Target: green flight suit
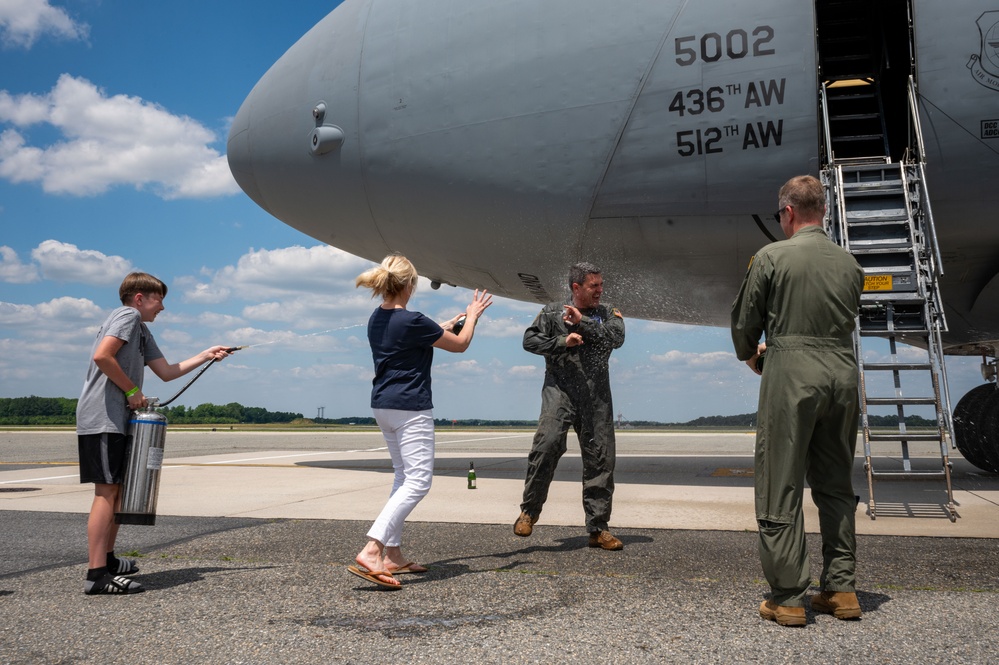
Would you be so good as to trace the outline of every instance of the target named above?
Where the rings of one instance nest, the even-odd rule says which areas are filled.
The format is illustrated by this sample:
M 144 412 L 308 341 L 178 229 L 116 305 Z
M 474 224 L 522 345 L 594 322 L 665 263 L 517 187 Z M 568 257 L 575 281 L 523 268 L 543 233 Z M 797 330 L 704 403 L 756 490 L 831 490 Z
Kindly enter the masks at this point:
M 617 309 L 602 304 L 592 309 L 581 309 L 582 319 L 576 326 L 568 326 L 563 319 L 566 302 L 547 304 L 524 333 L 523 346 L 525 350 L 545 357 L 546 370 L 542 392 L 542 405 L 539 423 L 528 458 L 528 466 L 521 510 L 535 518 L 541 513 L 558 461 L 565 452 L 568 428 L 573 427 L 579 440 L 583 465 L 583 500 L 587 532 L 592 533 L 608 529 L 614 486 L 613 476 L 616 453 L 608 362 L 612 351 L 623 346 L 625 333 L 623 317 Z M 579 333 L 585 342 L 580 346 L 566 347 L 566 337 L 573 332 Z
M 801 607 L 810 579 L 802 513 L 803 484 L 806 478 L 819 513 L 824 568 L 820 580 L 822 590 L 855 592 L 855 523 L 856 501 L 851 481 L 859 418 L 858 371 L 852 337 L 864 282 L 863 271 L 849 253 L 828 239 L 821 226 L 805 226 L 787 240 L 769 244 L 754 257 L 732 310 L 731 329 L 737 357 L 744 361 L 752 357 L 763 334 L 767 345 L 759 396 L 755 467 L 755 502 L 760 538 L 759 546 L 763 569 L 778 605 Z

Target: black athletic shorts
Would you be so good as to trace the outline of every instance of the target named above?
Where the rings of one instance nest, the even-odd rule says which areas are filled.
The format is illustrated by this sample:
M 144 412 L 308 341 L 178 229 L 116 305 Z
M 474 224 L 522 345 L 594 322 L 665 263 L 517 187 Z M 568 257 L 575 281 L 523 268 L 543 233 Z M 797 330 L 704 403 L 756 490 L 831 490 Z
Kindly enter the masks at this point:
M 90 435 L 78 435 L 80 483 L 119 484 L 123 482 L 127 460 L 127 456 L 131 443 L 132 436 L 114 433 L 103 433 Z

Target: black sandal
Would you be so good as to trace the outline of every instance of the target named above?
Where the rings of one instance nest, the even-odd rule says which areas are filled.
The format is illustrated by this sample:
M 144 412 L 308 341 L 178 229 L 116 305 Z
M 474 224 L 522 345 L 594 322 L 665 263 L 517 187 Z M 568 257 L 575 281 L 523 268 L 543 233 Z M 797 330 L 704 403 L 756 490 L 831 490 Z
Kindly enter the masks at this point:
M 108 594 L 131 594 L 143 592 L 144 588 L 138 583 L 125 577 L 118 576 L 114 576 L 109 573 L 95 581 L 87 580 L 85 583 L 84 593 L 89 595 Z

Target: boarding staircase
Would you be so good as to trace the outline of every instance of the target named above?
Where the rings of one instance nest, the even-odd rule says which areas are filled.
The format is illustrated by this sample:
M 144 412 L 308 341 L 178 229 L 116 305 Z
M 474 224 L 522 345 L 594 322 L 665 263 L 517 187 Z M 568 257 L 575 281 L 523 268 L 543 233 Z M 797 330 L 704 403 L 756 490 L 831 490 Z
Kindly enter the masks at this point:
M 869 495 L 869 516 L 876 520 L 875 479 L 940 478 L 946 483 L 945 516 L 954 522 L 958 516 L 953 495 L 949 454 L 953 431 L 941 336 L 947 327 L 937 281 L 943 272 L 933 222 L 924 168 L 924 155 L 914 78 L 909 77 L 909 146 L 901 160 L 893 162 L 890 155 L 878 77 L 869 40 L 858 22 L 864 14 L 850 1 L 824 3 L 826 10 L 843 8 L 843 17 L 826 17 L 822 24 L 826 34 L 820 37 L 822 76 L 821 101 L 824 115 L 825 165 L 821 175 L 828 196 L 826 226 L 830 236 L 853 255 L 864 270 L 865 282 L 855 336 L 855 347 L 860 373 L 861 424 Z M 918 469 L 911 463 L 910 443 L 937 443 L 940 453 L 940 468 Z M 910 431 L 906 423 L 906 410 L 934 411 L 936 425 L 932 430 Z M 892 468 L 876 467 L 872 446 L 898 443 L 902 452 Z M 870 423 L 873 410 L 891 410 L 894 426 L 873 428 Z M 864 340 L 880 349 L 887 343 L 887 351 L 878 362 L 867 362 L 864 355 Z M 929 515 L 909 504 L 904 514 Z M 887 465 L 893 457 L 881 454 L 877 463 Z M 870 338 L 884 340 L 876 346 Z M 900 351 L 899 343 L 910 345 Z

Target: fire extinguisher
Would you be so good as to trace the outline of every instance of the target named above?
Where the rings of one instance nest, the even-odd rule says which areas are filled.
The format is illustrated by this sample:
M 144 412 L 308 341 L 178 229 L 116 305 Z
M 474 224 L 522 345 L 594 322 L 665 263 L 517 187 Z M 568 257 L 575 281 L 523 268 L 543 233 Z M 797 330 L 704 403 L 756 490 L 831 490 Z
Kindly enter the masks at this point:
M 213 359 L 202 368 L 178 393 L 162 404 L 155 398 L 150 398 L 147 406 L 134 412 L 129 424 L 129 432 L 131 440 L 122 487 L 120 507 L 114 516 L 117 524 L 155 525 L 160 475 L 162 466 L 167 425 L 167 418 L 155 408 L 166 406 L 177 398 L 217 360 Z M 230 353 L 247 347 L 240 346 L 225 349 Z

